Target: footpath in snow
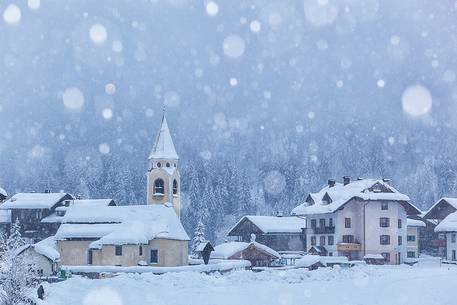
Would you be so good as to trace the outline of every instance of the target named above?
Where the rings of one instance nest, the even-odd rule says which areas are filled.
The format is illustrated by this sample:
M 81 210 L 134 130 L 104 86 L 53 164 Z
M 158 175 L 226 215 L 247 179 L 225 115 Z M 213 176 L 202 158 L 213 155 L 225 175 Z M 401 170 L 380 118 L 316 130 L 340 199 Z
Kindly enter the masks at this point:
M 293 305 L 297 304 L 348 305 L 457 305 L 457 266 L 452 265 L 434 266 L 405 266 L 359 266 L 349 269 L 333 268 L 324 268 L 314 271 L 308 271 L 303 269 L 283 270 L 268 270 L 263 272 L 237 271 L 222 275 L 218 274 L 209 275 L 195 272 L 169 273 L 161 275 L 155 275 L 150 273 L 140 274 L 123 274 L 113 278 L 98 280 L 92 280 L 80 277 L 75 277 L 63 282 L 45 285 L 45 302 L 38 301 L 37 304 L 68 305 L 127 305 L 136 304 L 173 305 L 233 305 L 238 304 L 261 305 Z

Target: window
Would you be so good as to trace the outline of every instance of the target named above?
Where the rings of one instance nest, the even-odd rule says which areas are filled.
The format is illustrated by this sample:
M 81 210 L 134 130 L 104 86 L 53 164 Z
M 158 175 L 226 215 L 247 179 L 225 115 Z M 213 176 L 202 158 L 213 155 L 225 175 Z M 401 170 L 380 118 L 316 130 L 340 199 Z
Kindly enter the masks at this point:
M 177 166 L 175 162 L 173 165 L 176 169 Z
M 325 221 L 326 223 L 325 219 L 319 219 L 319 226 L 322 228 L 326 227 L 325 226 Z
M 173 194 L 176 195 L 177 195 L 178 191 L 178 184 L 176 179 L 174 179 L 173 182 Z
M 154 264 L 158 263 L 158 250 L 156 249 L 152 249 L 154 250 L 150 250 L 150 263 Z
M 388 203 L 386 202 L 381 202 L 381 210 L 388 210 Z
M 333 256 L 333 252 L 329 252 L 328 254 L 329 256 Z
M 400 219 L 398 219 L 398 228 L 402 228 L 402 220 Z
M 331 218 L 329 218 L 329 227 L 333 227 L 333 219 Z
M 454 243 L 456 242 L 456 233 L 452 233 L 451 236 L 451 242 Z
M 163 195 L 164 193 L 164 183 L 163 179 L 159 178 L 154 181 L 154 195 Z
M 311 245 L 314 246 L 316 245 L 316 238 L 317 237 L 313 236 L 311 238 Z
M 329 236 L 327 237 L 328 243 L 328 245 L 334 245 L 334 237 L 333 236 Z
M 456 259 L 456 250 L 452 250 L 452 260 L 455 261 Z
M 122 256 L 122 246 L 115 246 L 115 256 Z
M 389 227 L 390 225 L 390 219 L 386 217 L 382 217 L 378 220 L 380 220 L 379 223 L 380 223 L 380 227 Z
M 380 235 L 380 244 L 383 245 L 390 245 L 390 236 L 388 235 Z
M 170 167 L 170 163 L 167 162 L 166 165 L 166 167 Z
M 142 256 L 143 254 L 143 249 L 141 245 L 139 247 L 139 256 Z
M 342 240 L 343 238 L 343 243 L 354 243 L 354 236 L 352 235 L 343 235 Z
M 398 236 L 398 245 L 402 245 L 402 236 Z
M 311 228 L 315 229 L 316 227 L 316 219 L 312 219 L 311 222 Z
M 160 168 L 161 167 L 161 163 L 159 162 L 157 162 L 157 167 Z
M 415 258 L 415 256 L 416 256 L 414 251 L 408 251 L 407 254 L 407 258 Z
M 87 253 L 87 264 L 90 265 L 93 263 L 93 250 L 91 249 L 89 249 Z
M 390 253 L 386 252 L 385 252 L 381 253 L 381 254 L 388 263 L 390 260 Z
M 345 228 L 351 228 L 351 218 L 345 218 Z
M 325 236 L 320 236 L 320 246 L 325 246 Z
M 415 242 L 416 238 L 416 236 L 414 235 L 408 235 L 407 237 L 407 241 L 410 242 Z

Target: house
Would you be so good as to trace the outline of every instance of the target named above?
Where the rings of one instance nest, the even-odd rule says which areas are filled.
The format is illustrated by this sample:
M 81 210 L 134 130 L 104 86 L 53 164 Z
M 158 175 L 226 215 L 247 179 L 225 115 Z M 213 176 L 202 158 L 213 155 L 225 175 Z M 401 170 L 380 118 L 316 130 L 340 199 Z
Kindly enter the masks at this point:
M 265 267 L 270 266 L 272 262 L 276 260 L 281 258 L 280 254 L 274 250 L 264 245 L 256 242 L 254 238 L 251 242 L 227 242 L 216 246 L 211 254 L 211 259 L 240 260 L 246 260 L 250 261 L 252 267 Z
M 56 274 L 58 270 L 58 266 L 60 255 L 56 248 L 56 241 L 54 240 L 54 236 L 51 236 L 35 244 L 28 244 L 18 249 L 17 254 L 24 256 L 26 261 L 31 263 L 33 269 L 37 274 L 38 276 L 42 276 L 47 277 Z
M 292 215 L 306 217 L 306 235 L 308 251 L 315 248 L 329 256 L 345 256 L 350 260 L 361 260 L 366 254 L 381 254 L 389 264 L 400 264 L 406 257 L 406 238 L 407 234 L 406 219 L 408 215 L 416 215 L 421 212 L 410 202 L 409 197 L 399 192 L 389 184 L 387 179 L 382 180 L 374 179 L 359 179 L 355 181 L 351 181 L 350 177 L 343 177 L 343 183 L 337 183 L 333 180 L 328 180 L 328 185 L 316 193 L 312 193 L 308 195 L 305 202 L 292 210 Z
M 71 200 L 65 200 L 64 205 L 56 208 L 54 213 L 46 217 L 41 220 L 42 223 L 54 224 L 58 227 L 62 221 L 65 214 L 68 209 L 73 206 L 78 206 L 90 208 L 92 207 L 109 206 L 116 206 L 115 200 L 111 199 L 73 199 Z
M 43 219 L 55 213 L 57 207 L 64 206 L 66 200 L 74 200 L 73 196 L 67 193 L 52 193 L 47 191 L 44 193 L 20 193 L 16 194 L 1 204 L 0 205 L 0 210 L 6 211 L 10 211 L 10 220 L 11 222 L 19 220 L 21 227 L 21 233 L 23 237 L 29 239 L 32 243 L 38 241 L 55 234 L 59 225 L 58 223 L 50 223 L 42 222 Z
M 446 234 L 435 230 L 436 226 L 449 215 L 457 211 L 457 198 L 442 197 L 436 202 L 421 216 L 427 227 L 419 229 L 420 239 L 420 251 L 431 255 L 442 257 L 447 257 L 446 244 Z
M 410 259 L 418 258 L 419 256 L 419 230 L 426 227 L 426 225 L 423 221 L 416 219 L 407 218 L 407 258 Z
M 147 205 L 116 206 L 107 202 L 89 202 L 83 203 L 75 201 L 64 209 L 59 209 L 62 224 L 55 235 L 62 265 L 76 266 L 83 265 L 112 266 L 179 266 L 188 265 L 188 244 L 189 238 L 180 221 L 180 177 L 178 169 L 178 156 L 175 150 L 165 115 L 163 115 L 160 128 L 151 153 L 148 159 L 149 166 L 147 174 Z
M 289 217 L 279 216 L 243 216 L 229 231 L 227 236 L 236 237 L 236 241 L 241 241 L 246 242 L 250 241 L 251 235 L 255 234 L 258 242 L 280 252 L 287 251 L 302 251 L 306 250 L 306 238 L 305 234 L 306 220 L 295 216 Z
M 74 206 L 68 209 L 61 225 L 55 236 L 62 265 L 133 266 L 148 264 L 156 266 L 176 266 L 187 265 L 187 251 L 189 239 L 171 204 L 159 205 L 106 206 L 88 208 L 83 206 Z
M 457 212 L 453 212 L 446 217 L 436 226 L 435 231 L 446 235 L 446 259 L 452 261 L 457 261 Z

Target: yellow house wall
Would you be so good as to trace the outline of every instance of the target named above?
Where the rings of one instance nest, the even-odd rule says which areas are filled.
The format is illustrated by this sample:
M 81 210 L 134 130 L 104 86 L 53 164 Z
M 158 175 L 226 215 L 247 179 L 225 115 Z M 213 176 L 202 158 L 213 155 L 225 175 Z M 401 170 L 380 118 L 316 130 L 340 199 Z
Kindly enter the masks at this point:
M 188 241 L 161 239 L 154 239 L 147 245 L 143 245 L 143 256 L 139 255 L 139 245 L 122 245 L 122 256 L 115 256 L 115 246 L 109 245 L 102 246 L 102 249 L 94 249 L 92 253 L 92 265 L 135 266 L 141 261 L 146 261 L 148 264 L 150 260 L 150 249 L 158 249 L 159 262 L 153 266 L 180 266 L 188 264 Z M 61 265 L 87 265 L 87 254 L 91 241 L 58 241 L 58 248 L 61 255 Z

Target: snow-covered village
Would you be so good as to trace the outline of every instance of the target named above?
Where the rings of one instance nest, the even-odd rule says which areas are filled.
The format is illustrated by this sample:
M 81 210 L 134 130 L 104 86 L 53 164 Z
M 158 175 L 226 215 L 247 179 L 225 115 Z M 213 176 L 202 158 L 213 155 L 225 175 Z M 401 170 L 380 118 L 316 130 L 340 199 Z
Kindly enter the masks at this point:
M 142 304 L 171 305 L 293 305 L 300 304 L 345 305 L 457 305 L 457 147 L 454 143 L 457 135 L 457 1 L 393 0 L 146 0 L 130 1 L 4 0 L 0 2 L 0 280 L 0 305 L 119 305 Z

